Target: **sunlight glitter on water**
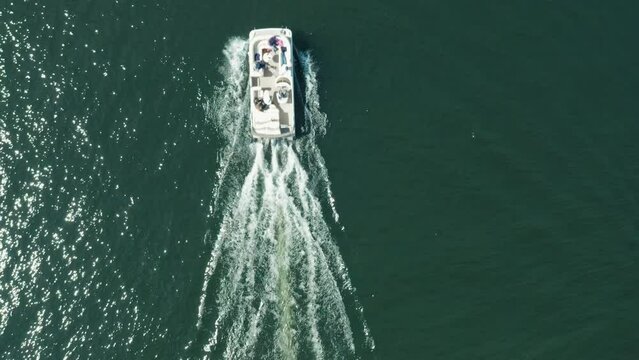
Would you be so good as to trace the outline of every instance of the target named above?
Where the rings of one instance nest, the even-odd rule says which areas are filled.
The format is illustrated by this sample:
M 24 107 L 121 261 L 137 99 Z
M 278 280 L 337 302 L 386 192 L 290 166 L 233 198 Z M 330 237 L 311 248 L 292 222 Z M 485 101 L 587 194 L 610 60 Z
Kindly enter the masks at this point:
M 65 20 L 59 29 L 45 23 L 39 32 L 31 32 L 31 23 L 15 17 L 10 7 L 0 14 L 0 133 L 0 277 L 0 335 L 4 344 L 0 352 L 3 358 L 50 358 L 59 353 L 51 345 L 54 339 L 62 338 L 61 351 L 64 356 L 77 357 L 97 352 L 99 344 L 95 339 L 111 339 L 100 351 L 113 356 L 123 352 L 119 340 L 143 331 L 144 325 L 135 310 L 137 300 L 133 290 L 123 284 L 118 269 L 114 268 L 110 246 L 102 234 L 106 224 L 111 221 L 94 201 L 95 189 L 112 190 L 116 185 L 114 179 L 104 172 L 104 160 L 100 148 L 89 140 L 87 126 L 99 101 L 82 95 L 83 107 L 71 112 L 64 108 L 66 103 L 87 92 L 88 84 L 79 81 L 73 64 L 56 58 L 48 48 L 55 36 L 61 35 L 60 56 L 76 51 L 67 46 L 67 37 L 73 36 L 73 17 L 65 11 Z M 30 21 L 41 21 L 46 8 L 33 2 L 32 7 L 39 9 Z M 97 315 L 103 317 L 99 324 L 87 322 L 87 317 Z M 126 210 L 116 226 L 126 230 Z M 115 293 L 105 293 L 106 284 L 115 285 Z

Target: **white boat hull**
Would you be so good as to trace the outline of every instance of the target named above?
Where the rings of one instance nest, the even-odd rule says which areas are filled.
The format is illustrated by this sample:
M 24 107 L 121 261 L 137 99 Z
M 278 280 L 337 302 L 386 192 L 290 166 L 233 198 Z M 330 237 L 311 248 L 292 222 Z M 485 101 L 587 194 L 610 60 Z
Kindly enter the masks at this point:
M 293 138 L 295 134 L 294 75 L 293 62 L 293 43 L 291 30 L 282 28 L 270 28 L 268 29 L 257 29 L 250 32 L 249 37 L 249 78 L 251 133 L 254 138 L 259 139 Z

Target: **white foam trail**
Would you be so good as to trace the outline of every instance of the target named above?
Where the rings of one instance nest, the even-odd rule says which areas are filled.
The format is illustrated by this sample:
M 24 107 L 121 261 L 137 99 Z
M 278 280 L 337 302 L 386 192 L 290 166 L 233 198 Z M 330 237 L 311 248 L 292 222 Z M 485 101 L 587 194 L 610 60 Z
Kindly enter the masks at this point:
M 299 357 L 328 358 L 342 358 L 356 355 L 357 347 L 343 293 L 355 299 L 355 308 L 360 314 L 356 320 L 367 350 L 372 350 L 370 335 L 338 248 L 331 236 L 331 228 L 324 218 L 322 204 L 313 185 L 319 183 L 336 225 L 339 220 L 325 164 L 315 140 L 326 133 L 327 118 L 320 110 L 315 65 L 308 54 L 302 54 L 300 58 L 306 84 L 305 98 L 307 102 L 305 118 L 308 123 L 308 133 L 295 141 L 294 145 L 287 142 L 250 143 L 245 85 L 247 81 L 245 74 L 246 40 L 231 39 L 225 50 L 225 65 L 220 69 L 225 78 L 206 107 L 223 143 L 213 200 L 212 219 L 220 224 L 204 277 L 197 317 L 197 328 L 211 332 L 202 348 L 204 358 L 252 358 L 258 355 L 267 358 L 295 359 Z M 306 164 L 314 164 L 314 171 L 308 173 Z M 207 299 L 211 296 L 216 297 L 213 305 Z
M 214 120 L 215 129 L 224 142 L 219 159 L 219 169 L 216 173 L 217 177 L 214 193 L 214 202 L 213 211 L 214 215 L 219 209 L 219 200 L 223 198 L 220 192 L 223 188 L 233 157 L 238 149 L 244 149 L 246 145 L 247 123 L 242 121 L 236 121 L 240 118 L 245 118 L 247 114 L 246 79 L 245 74 L 247 41 L 240 38 L 232 38 L 224 49 L 225 60 L 219 71 L 225 75 L 224 82 L 215 89 L 216 93 L 211 102 L 205 102 L 205 111 L 208 117 Z
M 222 194 L 229 169 L 237 149 L 247 145 L 241 143 L 246 130 L 246 124 L 236 119 L 246 117 L 245 94 L 244 90 L 245 80 L 245 57 L 247 45 L 247 41 L 240 38 L 231 38 L 224 50 L 225 59 L 220 69 L 221 73 L 226 75 L 223 82 L 216 87 L 214 96 L 203 104 L 207 118 L 212 119 L 213 126 L 223 142 L 219 158 L 219 168 L 216 172 L 216 182 L 214 186 L 212 215 L 214 218 L 220 208 L 220 199 L 224 198 Z M 215 246 L 206 268 L 198 309 L 197 328 L 201 327 L 209 281 L 215 270 L 219 259 L 220 251 L 223 241 L 216 241 Z M 218 238 L 222 237 L 223 233 L 220 231 Z M 208 231 L 204 239 L 209 237 Z M 236 184 L 230 184 L 231 188 Z
M 317 165 L 318 176 L 317 177 L 323 185 L 333 216 L 335 222 L 339 224 L 339 215 L 336 208 L 336 202 L 331 190 L 331 183 L 328 176 L 328 171 L 322 156 L 317 145 L 317 138 L 325 135 L 327 130 L 328 122 L 326 114 L 320 110 L 319 93 L 319 84 L 317 78 L 317 74 L 318 68 L 309 52 L 299 52 L 299 62 L 302 68 L 306 85 L 305 94 L 305 118 L 311 124 L 308 124 L 309 131 L 308 138 L 299 142 L 301 149 L 298 149 L 301 153 L 308 154 L 310 163 Z

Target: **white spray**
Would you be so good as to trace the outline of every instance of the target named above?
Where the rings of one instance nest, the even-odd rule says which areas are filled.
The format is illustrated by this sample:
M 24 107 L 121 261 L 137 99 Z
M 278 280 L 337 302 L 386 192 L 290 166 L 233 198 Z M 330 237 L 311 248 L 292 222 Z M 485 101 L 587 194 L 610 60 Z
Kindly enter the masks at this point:
M 355 320 L 365 349 L 372 352 L 374 345 L 343 261 L 331 235 L 331 229 L 324 218 L 320 199 L 313 184 L 319 185 L 337 226 L 339 221 L 324 161 L 316 144 L 317 137 L 326 134 L 327 117 L 320 111 L 315 67 L 309 55 L 302 53 L 299 57 L 305 80 L 305 118 L 308 132 L 293 143 L 286 142 L 252 143 L 249 137 L 246 90 L 246 40 L 230 39 L 225 49 L 225 62 L 221 69 L 225 79 L 205 107 L 224 143 L 221 153 L 211 213 L 213 220 L 220 224 L 205 273 L 198 311 L 197 329 L 211 332 L 202 348 L 204 357 L 219 355 L 226 359 L 260 357 L 290 359 L 301 357 L 326 358 L 341 358 L 355 355 L 360 347 L 351 325 Z M 356 315 L 349 314 L 343 294 L 351 296 Z M 207 300 L 214 297 L 215 304 Z

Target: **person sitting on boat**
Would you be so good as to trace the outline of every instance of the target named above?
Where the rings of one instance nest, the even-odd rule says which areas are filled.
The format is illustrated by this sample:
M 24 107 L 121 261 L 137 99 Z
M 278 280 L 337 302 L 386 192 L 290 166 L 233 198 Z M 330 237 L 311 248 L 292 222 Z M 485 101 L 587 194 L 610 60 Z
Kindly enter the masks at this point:
M 269 109 L 270 105 L 266 103 L 263 98 L 257 98 L 257 96 L 254 100 L 254 102 L 258 109 L 263 112 Z
M 256 69 L 256 70 L 260 70 L 266 68 L 267 68 L 268 64 L 263 60 L 260 60 L 255 63 Z
M 281 58 L 281 64 L 284 66 L 288 65 L 287 64 L 287 60 L 286 55 L 287 47 L 283 46 L 281 48 L 282 53 Z
M 282 39 L 281 40 L 278 36 L 274 36 L 269 39 L 269 45 L 271 45 L 274 49 L 276 51 L 278 50 L 278 46 L 282 46 L 284 43 Z
M 277 43 L 278 37 L 276 36 L 272 36 L 269 40 L 269 45 L 276 49 L 277 51 Z

